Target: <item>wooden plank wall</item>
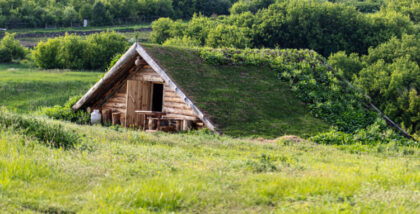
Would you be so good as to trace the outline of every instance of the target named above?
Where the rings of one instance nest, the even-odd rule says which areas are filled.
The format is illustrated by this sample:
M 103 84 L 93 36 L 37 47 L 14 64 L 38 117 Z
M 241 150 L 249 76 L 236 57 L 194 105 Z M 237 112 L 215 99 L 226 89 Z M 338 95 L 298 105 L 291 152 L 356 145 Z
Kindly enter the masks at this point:
M 175 119 L 184 120 L 198 121 L 199 119 L 195 112 L 187 105 L 185 103 L 174 90 L 170 88 L 168 84 L 165 84 L 163 80 L 158 73 L 155 72 L 149 65 L 145 65 L 140 71 L 133 75 L 123 83 L 125 85 L 120 89 L 110 98 L 104 102 L 104 103 L 101 107 L 102 112 L 120 112 L 127 126 L 134 126 L 138 127 L 143 120 L 137 116 L 133 115 L 135 110 L 151 110 L 152 106 L 151 99 L 152 101 L 153 84 L 164 84 L 163 107 L 163 111 L 168 113 L 167 117 Z M 140 100 L 135 102 L 128 100 L 130 95 L 135 99 Z M 140 93 L 133 92 L 133 90 L 138 91 Z
M 169 85 L 165 84 L 164 87 L 164 92 L 163 111 L 168 113 L 168 117 L 178 118 L 188 120 L 194 120 L 192 121 L 198 120 L 198 117 L 194 111 L 188 106 L 185 103 L 174 90 L 169 87 Z

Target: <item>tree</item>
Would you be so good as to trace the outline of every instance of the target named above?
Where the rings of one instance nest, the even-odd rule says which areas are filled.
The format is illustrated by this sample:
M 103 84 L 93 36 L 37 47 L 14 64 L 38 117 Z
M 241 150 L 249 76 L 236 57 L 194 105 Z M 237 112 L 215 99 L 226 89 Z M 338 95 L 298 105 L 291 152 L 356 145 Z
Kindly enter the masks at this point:
M 206 39 L 206 43 L 208 46 L 217 48 L 221 47 L 244 48 L 251 47 L 251 40 L 249 36 L 250 32 L 248 28 L 243 28 L 221 24 L 220 24 L 215 28 L 214 28 L 209 31 L 208 38 Z
M 95 3 L 92 10 L 92 24 L 94 25 L 101 26 L 111 24 L 111 20 L 109 12 L 106 9 L 102 2 L 99 1 Z
M 65 25 L 70 26 L 79 21 L 79 16 L 75 9 L 73 7 L 69 7 L 69 6 L 65 8 L 63 14 L 64 12 L 64 15 L 63 20 Z

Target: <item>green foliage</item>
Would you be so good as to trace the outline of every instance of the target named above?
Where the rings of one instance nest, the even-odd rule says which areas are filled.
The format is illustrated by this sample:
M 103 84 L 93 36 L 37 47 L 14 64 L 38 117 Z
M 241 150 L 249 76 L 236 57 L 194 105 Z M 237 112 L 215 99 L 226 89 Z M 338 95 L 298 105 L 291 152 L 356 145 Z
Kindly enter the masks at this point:
M 151 40 L 156 43 L 161 44 L 171 37 L 171 29 L 173 22 L 170 18 L 161 18 L 153 22 L 152 25 L 153 31 L 151 35 Z
M 165 46 L 171 46 L 188 47 L 199 47 L 201 44 L 201 42 L 197 40 L 195 40 L 189 37 L 185 36 L 181 38 L 177 37 L 171 38 L 166 40 L 163 44 Z
M 376 105 L 388 116 L 395 121 L 409 133 L 413 135 L 418 139 L 420 127 L 419 106 L 418 108 L 420 85 L 420 72 L 419 68 L 420 62 L 420 40 L 418 36 L 404 34 L 401 39 L 394 37 L 388 41 L 374 48 L 370 48 L 368 54 L 359 58 L 356 53 L 348 56 L 343 52 L 339 52 L 329 57 L 329 63 L 338 69 L 343 71 L 346 78 L 353 77 L 353 81 L 356 86 L 363 90 L 372 98 L 372 102 Z
M 42 114 L 49 117 L 50 118 L 54 119 L 67 121 L 72 122 L 79 124 L 89 124 L 90 122 L 90 114 L 82 110 L 76 112 L 72 110 L 72 106 L 82 97 L 80 96 L 72 96 L 63 106 L 57 105 L 56 106 L 42 109 Z
M 123 55 L 123 53 L 118 53 L 120 54 L 116 54 L 112 59 L 107 69 L 108 70 L 110 70 L 118 61 Z M 105 74 L 104 72 L 103 76 Z
M 368 65 L 376 63 L 377 61 L 382 60 L 386 63 L 393 63 L 397 59 L 403 57 L 408 57 L 410 60 L 415 62 L 420 66 L 420 37 L 413 35 L 408 35 L 404 34 L 400 39 L 393 37 L 389 41 L 385 42 L 374 48 L 370 48 L 368 54 L 364 56 L 362 60 L 368 64 Z
M 260 0 L 256 1 L 239 1 L 232 9 L 232 15 L 215 18 L 209 18 L 195 15 L 188 23 L 175 22 L 169 19 L 164 19 L 160 21 L 153 27 L 154 41 L 160 44 L 170 38 L 187 36 L 201 41 L 202 45 L 209 45 L 213 47 L 248 47 L 259 48 L 264 47 L 301 48 L 312 49 L 325 56 L 339 51 L 354 52 L 361 54 L 367 53 L 369 47 L 379 45 L 394 36 L 399 38 L 405 33 L 409 34 L 414 33 L 413 24 L 407 16 L 392 10 L 387 11 L 383 10 L 373 14 L 367 14 L 357 11 L 355 7 L 335 3 L 304 0 L 291 1 L 289 0 L 272 2 L 272 1 Z M 239 45 L 237 39 L 242 40 L 243 45 Z M 254 3 L 256 4 L 255 9 L 250 9 Z M 252 41 L 243 41 L 243 37 Z M 231 38 L 232 32 L 236 32 L 232 35 L 235 39 Z
M 203 49 L 201 52 L 201 57 L 208 62 L 212 64 L 232 64 L 236 65 L 240 64 L 261 66 L 265 65 L 270 66 L 272 70 L 276 73 L 279 79 L 289 82 L 293 89 L 301 100 L 306 103 L 314 116 L 322 119 L 338 127 L 339 131 L 352 132 L 364 128 L 373 123 L 377 116 L 372 112 L 365 109 L 364 104 L 365 103 L 364 96 L 351 87 L 348 87 L 344 81 L 340 81 L 325 63 L 323 58 L 315 52 L 306 50 L 299 50 L 289 49 L 281 50 L 277 49 L 273 50 L 267 49 L 260 50 L 254 49 L 239 50 L 231 49 Z
M 7 112 L 5 109 L 0 109 L 0 127 L 10 128 L 18 131 L 25 135 L 34 137 L 41 141 L 45 142 L 49 145 L 56 147 L 72 147 L 76 145 L 80 140 L 79 136 L 71 130 L 67 130 L 63 129 L 62 125 L 51 123 L 49 123 L 44 120 L 23 116 Z
M 389 0 L 388 4 L 387 5 L 384 9 L 385 10 L 393 10 L 401 13 L 410 17 L 411 20 L 415 23 L 420 23 L 420 2 L 417 0 L 401 0 L 395 1 Z
M 396 58 L 392 64 L 388 64 L 381 60 L 363 69 L 355 81 L 356 85 L 363 89 L 372 97 L 372 101 L 379 106 L 379 108 L 383 110 L 385 114 L 399 123 L 410 133 L 415 133 L 419 134 L 420 126 L 420 121 L 418 104 L 420 99 L 420 95 L 418 93 L 420 90 L 420 67 L 414 62 L 410 61 L 408 57 Z
M 99 1 L 98 1 L 93 5 L 92 14 L 92 24 L 97 26 L 101 26 L 109 24 L 113 23 L 110 21 L 112 20 L 109 13 L 106 9 L 103 3 Z
M 275 0 L 239 0 L 239 1 L 232 5 L 232 7 L 230 10 L 231 14 L 240 14 L 246 12 L 250 12 L 255 13 L 259 10 L 267 7 L 275 2 Z
M 16 60 L 23 59 L 26 57 L 27 51 L 24 47 L 20 45 L 19 41 L 15 39 L 15 34 L 11 34 L 7 33 L 5 35 L 0 42 L 0 62 L 12 62 L 12 60 Z
M 385 121 L 382 119 L 378 119 L 375 123 L 369 126 L 364 129 L 358 129 L 355 133 L 351 134 L 346 133 L 332 129 L 328 132 L 319 134 L 310 138 L 311 141 L 322 144 L 331 145 L 353 145 L 358 144 L 374 146 L 382 144 L 396 144 L 400 146 L 411 146 L 419 148 L 420 144 L 419 141 L 409 140 L 397 134 L 393 130 L 388 128 Z
M 63 67 L 62 63 L 60 59 L 60 55 L 61 39 L 48 39 L 48 41 L 38 43 L 38 44 L 32 52 L 33 58 L 36 65 L 40 68 L 48 69 L 57 68 L 61 68 Z
M 129 44 L 124 36 L 120 34 L 113 32 L 104 32 L 97 34 L 93 34 L 87 37 L 86 40 L 89 52 L 88 58 L 89 62 L 87 69 L 100 69 L 102 70 L 106 68 L 109 63 L 113 58 L 116 54 L 120 54 L 127 50 Z
M 359 54 L 353 53 L 349 55 L 348 55 L 343 51 L 341 51 L 331 55 L 328 59 L 328 63 L 341 73 L 339 74 L 348 80 L 352 80 L 354 76 L 358 74 L 359 72 L 363 67 L 362 61 L 360 59 L 358 55 Z
M 166 17 L 188 19 L 192 17 L 194 13 L 198 13 L 208 16 L 229 14 L 229 9 L 232 5 L 233 1 L 229 0 L 130 0 L 88 0 L 84 1 L 76 0 L 57 1 L 43 0 L 14 0 L 12 1 L 0 0 L 0 26 L 5 26 L 9 28 L 28 27 L 45 27 L 46 25 L 63 26 L 80 25 L 84 19 L 89 19 L 89 25 L 102 26 L 117 24 L 138 23 L 138 22 L 151 20 L 157 17 Z
M 128 44 L 125 38 L 121 35 L 114 32 L 102 32 L 104 33 L 90 35 L 85 38 L 73 35 L 69 35 L 48 40 L 48 41 L 39 43 L 32 52 L 34 61 L 38 67 L 48 69 L 55 68 L 78 69 L 78 70 L 85 69 L 89 69 L 93 70 L 100 69 L 105 69 L 113 57 L 113 56 L 126 50 Z
M 88 60 L 89 54 L 89 43 L 85 40 L 78 36 L 74 35 L 68 35 L 68 34 L 62 38 L 59 45 L 60 45 L 59 50 L 58 57 L 62 67 L 61 68 L 71 69 L 75 69 L 79 70 L 88 68 L 89 58 Z M 104 53 L 106 52 L 101 52 Z
M 219 25 L 215 28 L 210 30 L 208 34 L 208 38 L 206 40 L 206 44 L 211 47 L 218 48 L 222 47 L 241 48 L 246 48 L 251 47 L 250 31 L 249 29 L 240 27 L 225 25 Z

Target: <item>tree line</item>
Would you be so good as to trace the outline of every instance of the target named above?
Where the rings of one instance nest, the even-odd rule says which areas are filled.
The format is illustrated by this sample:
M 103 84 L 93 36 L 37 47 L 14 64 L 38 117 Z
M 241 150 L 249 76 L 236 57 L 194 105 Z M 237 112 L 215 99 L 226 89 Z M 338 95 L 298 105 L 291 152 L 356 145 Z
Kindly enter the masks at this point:
M 70 26 L 80 22 L 84 19 L 90 20 L 90 24 L 95 26 L 112 25 L 117 25 L 128 20 L 134 23 L 143 18 L 158 17 L 167 17 L 183 19 L 190 19 L 194 13 L 200 13 L 210 17 L 213 14 L 228 14 L 231 6 L 237 0 L 214 0 L 210 1 L 206 0 L 0 0 L 0 27 L 12 27 L 24 23 L 26 27 L 43 27 L 46 25 Z

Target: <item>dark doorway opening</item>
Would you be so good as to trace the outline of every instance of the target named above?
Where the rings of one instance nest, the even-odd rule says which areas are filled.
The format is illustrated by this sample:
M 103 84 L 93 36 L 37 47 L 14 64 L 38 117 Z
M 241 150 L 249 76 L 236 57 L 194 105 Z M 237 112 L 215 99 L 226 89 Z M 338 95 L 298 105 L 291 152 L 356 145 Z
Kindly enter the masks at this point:
M 163 84 L 153 84 L 153 90 L 152 111 L 161 112 L 162 112 L 163 104 Z

